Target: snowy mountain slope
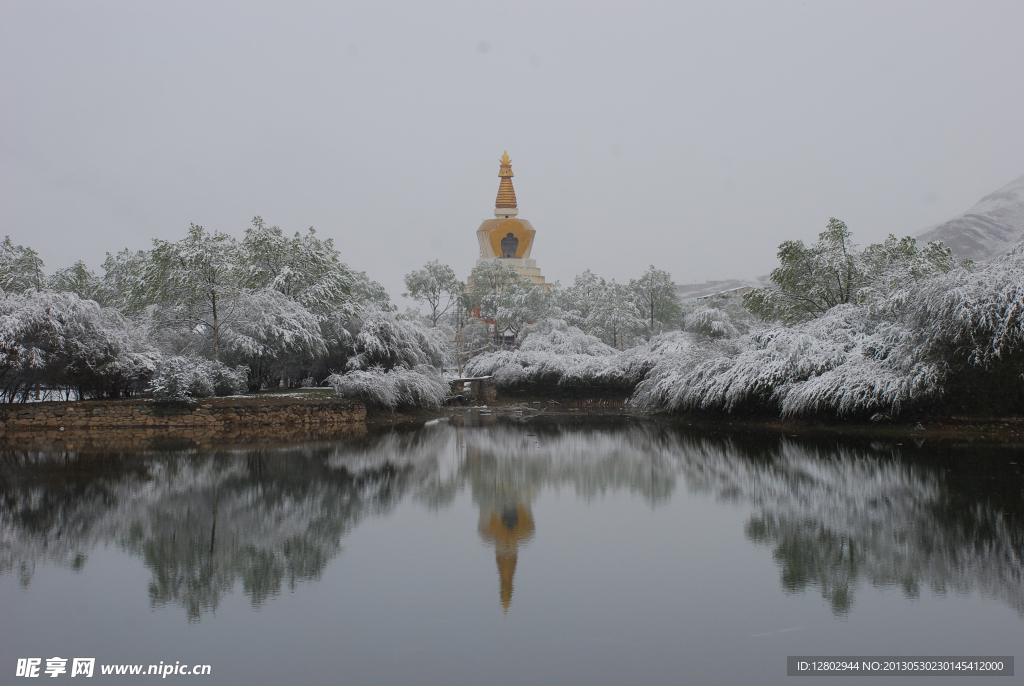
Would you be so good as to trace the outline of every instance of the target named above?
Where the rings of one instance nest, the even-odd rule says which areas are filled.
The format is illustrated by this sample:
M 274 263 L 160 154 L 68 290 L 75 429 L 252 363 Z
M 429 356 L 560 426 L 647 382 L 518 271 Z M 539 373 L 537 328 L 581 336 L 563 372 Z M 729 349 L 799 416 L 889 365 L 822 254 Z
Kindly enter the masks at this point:
M 1024 175 L 984 197 L 965 213 L 944 223 L 926 230 L 917 236 L 920 242 L 941 241 L 951 248 L 958 260 L 968 258 L 978 261 L 1004 254 L 1024 239 Z
M 746 289 L 767 285 L 768 276 L 761 276 L 754 280 L 748 279 L 734 279 L 714 281 L 708 281 L 704 283 L 686 284 L 680 284 L 676 286 L 676 292 L 682 303 L 718 294 L 736 291 L 740 294 Z

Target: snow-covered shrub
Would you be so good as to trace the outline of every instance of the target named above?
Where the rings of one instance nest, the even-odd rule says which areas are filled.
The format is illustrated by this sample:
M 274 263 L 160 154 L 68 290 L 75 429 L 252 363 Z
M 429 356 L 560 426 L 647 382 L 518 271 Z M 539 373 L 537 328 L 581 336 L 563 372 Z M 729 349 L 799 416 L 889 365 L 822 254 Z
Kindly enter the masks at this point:
M 391 313 L 375 308 L 367 308 L 360 317 L 346 326 L 353 334 L 351 344 L 353 355 L 347 364 L 349 370 L 359 370 L 377 366 L 387 369 L 403 366 L 410 368 L 425 364 L 440 369 L 451 356 L 451 352 L 447 334 L 442 329 L 426 327 L 420 322 L 398 319 Z
M 30 391 L 43 389 L 75 391 L 79 398 L 118 397 L 139 392 L 153 373 L 159 354 L 147 340 L 145 332 L 111 308 L 101 308 L 95 301 L 83 300 L 74 294 L 30 291 L 23 294 L 0 294 L 0 399 L 7 402 L 26 399 Z
M 635 389 L 651 372 L 660 363 L 669 359 L 678 359 L 682 356 L 698 354 L 707 347 L 708 343 L 697 344 L 692 334 L 679 331 L 670 331 L 658 335 L 645 342 L 624 351 L 615 358 L 613 365 L 608 371 L 609 376 L 615 378 L 624 386 Z
M 985 366 L 1020 353 L 1024 350 L 1024 243 L 1006 255 L 971 269 L 960 267 L 929 281 L 918 291 L 914 300 L 915 309 L 911 321 L 926 331 L 927 344 L 946 354 L 964 358 L 970 363 Z
M 464 372 L 467 376 L 482 376 L 493 375 L 499 388 L 514 388 L 532 384 L 555 385 L 606 385 L 607 370 L 612 369 L 619 351 L 588 334 L 559 320 L 547 320 L 526 330 L 519 349 L 493 352 L 480 355 L 466 364 Z
M 248 370 L 244 367 L 231 368 L 222 363 L 199 358 L 179 356 L 170 356 L 161 360 L 156 374 L 150 383 L 149 390 L 157 400 L 180 401 L 190 398 L 203 398 L 215 395 L 231 395 L 246 391 Z
M 826 414 L 845 415 L 872 415 L 893 416 L 914 403 L 934 398 L 941 390 L 942 370 L 939 365 L 921 362 L 912 364 L 908 370 L 870 356 L 860 350 L 843 364 L 818 376 L 813 376 L 777 395 L 782 398 L 781 411 L 783 416 Z
M 301 388 L 313 388 L 317 387 L 317 384 L 315 378 L 311 376 L 306 376 L 308 377 L 303 378 L 301 382 Z
M 153 397 L 160 400 L 184 400 L 190 397 L 197 398 L 204 398 L 214 395 L 214 386 L 212 380 L 203 368 L 203 360 L 179 356 L 173 356 L 162 359 L 159 365 L 157 373 L 150 382 L 149 390 Z
M 299 303 L 277 291 L 265 289 L 254 293 L 242 295 L 238 300 L 236 313 L 224 326 L 222 341 L 226 354 L 249 369 L 248 389 L 256 391 L 263 387 L 272 375 L 293 359 L 314 358 L 326 354 L 326 348 L 317 318 Z
M 731 412 L 742 407 L 756 407 L 792 415 L 820 413 L 849 414 L 897 413 L 912 402 L 927 400 L 940 392 L 941 368 L 919 357 L 914 335 L 893 324 L 874 331 L 865 311 L 853 305 L 840 305 L 819 318 L 790 328 L 781 326 L 752 335 L 748 341 L 700 349 L 699 354 L 676 354 L 661 361 L 638 387 L 634 400 L 639 407 L 659 411 L 710 410 Z
M 439 407 L 450 392 L 440 373 L 430 365 L 421 365 L 412 369 L 397 367 L 387 370 L 380 366 L 375 366 L 365 370 L 355 370 L 342 374 L 331 375 L 327 380 L 337 395 L 362 401 L 369 405 L 391 409 L 414 407 Z
M 691 332 L 716 338 L 723 337 L 735 337 L 738 333 L 737 329 L 732 323 L 730 316 L 725 312 L 717 308 L 699 307 L 683 317 L 683 325 L 685 330 Z
M 524 329 L 520 335 L 520 350 L 528 352 L 547 352 L 555 354 L 614 355 L 619 351 L 594 336 L 588 335 L 576 327 L 568 325 L 564 320 L 554 319 L 545 319 Z
M 206 360 L 205 365 L 208 370 L 209 377 L 213 385 L 214 394 L 218 396 L 225 396 L 241 394 L 247 390 L 247 380 L 250 372 L 246 366 L 240 365 L 233 368 L 221 362 L 213 362 Z

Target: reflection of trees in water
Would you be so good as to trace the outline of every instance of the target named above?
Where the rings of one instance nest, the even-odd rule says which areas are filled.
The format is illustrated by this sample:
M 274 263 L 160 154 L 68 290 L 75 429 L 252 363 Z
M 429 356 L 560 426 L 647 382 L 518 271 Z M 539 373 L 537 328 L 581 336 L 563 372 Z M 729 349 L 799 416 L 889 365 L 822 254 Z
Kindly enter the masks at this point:
M 732 439 L 670 430 L 654 425 L 611 428 L 500 424 L 494 427 L 462 430 L 466 458 L 453 476 L 434 481 L 419 492 L 429 503 L 440 504 L 468 482 L 483 518 L 532 501 L 541 488 L 570 486 L 584 499 L 609 491 L 630 490 L 654 505 L 669 498 L 680 475 L 689 489 L 754 507 L 745 531 L 750 541 L 771 546 L 787 593 L 816 587 L 838 615 L 849 611 L 859 584 L 900 588 L 907 597 L 916 597 L 923 586 L 938 594 L 977 591 L 1000 600 L 1024 615 L 1024 529 L 1021 525 L 1021 481 L 1018 473 L 1006 473 L 1005 456 L 990 463 L 979 461 L 979 447 L 959 453 L 947 451 L 940 465 L 937 451 L 915 450 L 916 457 L 895 446 L 822 444 L 784 439 Z M 1008 482 L 999 494 L 990 484 Z
M 95 545 L 113 543 L 140 557 L 151 571 L 151 602 L 183 605 L 192 619 L 215 607 L 238 582 L 254 604 L 302 581 L 316 580 L 341 549 L 343 537 L 365 516 L 388 511 L 409 492 L 429 507 L 444 507 L 467 487 L 480 511 L 478 534 L 495 547 L 503 606 L 510 602 L 517 553 L 545 524 L 533 520 L 531 505 L 543 488 L 572 488 L 579 498 L 590 499 L 615 490 L 638 494 L 653 507 L 670 499 L 680 476 L 688 489 L 753 507 L 745 532 L 750 541 L 772 547 L 787 592 L 818 588 L 837 614 L 849 611 L 858 585 L 894 586 L 915 597 L 925 587 L 937 593 L 980 591 L 1024 613 L 1020 476 L 977 459 L 977 447 L 970 456 L 920 451 L 919 460 L 881 446 L 829 446 L 784 439 L 732 439 L 650 425 L 612 426 L 499 423 L 486 427 L 429 426 L 415 432 L 391 433 L 348 444 L 314 444 L 288 449 L 98 455 L 7 453 L 0 456 L 0 572 L 16 572 L 27 585 L 38 561 L 80 568 Z
M 900 588 L 907 597 L 916 597 L 924 585 L 936 593 L 977 591 L 999 599 L 1024 615 L 1024 537 L 1019 516 L 1019 500 L 1001 501 L 961 490 L 967 485 L 942 473 L 931 454 L 921 455 L 931 463 L 901 457 L 890 448 L 819 447 L 789 440 L 780 440 L 764 450 L 732 442 L 681 438 L 673 451 L 681 457 L 680 466 L 690 487 L 755 506 L 745 531 L 750 540 L 771 546 L 780 569 L 783 589 L 792 593 L 816 586 L 837 615 L 849 611 L 858 584 Z M 977 447 L 970 454 L 954 455 L 952 463 L 966 469 L 986 471 L 977 461 Z M 1020 478 L 1014 475 L 1016 493 L 1020 494 Z
M 439 473 L 421 488 L 417 496 L 432 507 L 445 506 L 467 483 L 471 488 L 474 502 L 483 507 L 498 507 L 509 502 L 532 500 L 543 487 L 572 487 L 578 497 L 589 500 L 608 492 L 624 490 L 640 495 L 652 505 L 667 501 L 675 487 L 677 466 L 660 447 L 663 443 L 662 432 L 649 428 L 626 430 L 574 425 L 570 426 L 499 423 L 485 427 L 451 428 L 456 451 L 461 457 L 455 470 L 449 473 Z
M 317 445 L 285 450 L 236 450 L 212 453 L 149 453 L 140 455 L 8 454 L 4 456 L 0 529 L 0 571 L 16 569 L 26 586 L 38 561 L 81 568 L 94 545 L 113 543 L 140 557 L 152 573 L 149 592 L 153 605 L 171 603 L 183 605 L 191 619 L 217 607 L 221 597 L 239 583 L 256 606 L 285 587 L 319 578 L 328 561 L 341 551 L 341 539 L 364 515 L 384 512 L 396 505 L 418 477 L 418 467 L 403 457 L 416 452 L 415 444 L 394 435 L 365 451 L 356 446 Z
M 531 506 L 538 493 L 545 487 L 572 487 L 578 497 L 588 500 L 610 491 L 626 490 L 640 494 L 653 505 L 667 500 L 675 486 L 675 467 L 642 441 L 645 435 L 581 427 L 497 423 L 482 427 L 454 427 L 452 452 L 458 456 L 451 470 L 439 469 L 419 490 L 417 497 L 433 508 L 446 506 L 468 485 L 474 502 L 479 508 L 478 533 L 487 544 L 494 546 L 499 582 L 499 596 L 502 607 L 507 612 L 511 603 L 519 550 L 534 537 L 535 527 Z

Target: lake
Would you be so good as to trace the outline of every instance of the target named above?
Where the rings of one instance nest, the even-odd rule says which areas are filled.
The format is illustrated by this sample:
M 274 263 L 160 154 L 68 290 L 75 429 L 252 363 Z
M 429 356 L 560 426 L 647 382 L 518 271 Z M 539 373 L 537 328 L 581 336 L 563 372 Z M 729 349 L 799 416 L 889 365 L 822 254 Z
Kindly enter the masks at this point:
M 983 443 L 956 445 L 911 438 L 841 439 L 697 428 L 622 417 L 522 419 L 469 414 L 416 427 L 374 433 L 358 440 L 225 450 L 167 449 L 135 453 L 6 451 L 0 469 L 0 683 L 13 683 L 18 658 L 82 657 L 95 657 L 93 684 L 151 682 L 152 678 L 100 674 L 102 664 L 211 665 L 196 684 L 787 684 L 786 655 L 1024 655 L 1024 496 L 1020 450 Z M 928 683 L 963 683 L 952 677 L 929 679 Z

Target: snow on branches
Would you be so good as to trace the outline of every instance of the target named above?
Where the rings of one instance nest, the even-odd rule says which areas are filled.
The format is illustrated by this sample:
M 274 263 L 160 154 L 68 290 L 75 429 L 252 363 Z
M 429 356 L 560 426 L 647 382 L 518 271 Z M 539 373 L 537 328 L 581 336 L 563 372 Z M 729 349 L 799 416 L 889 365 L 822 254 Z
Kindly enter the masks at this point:
M 438 371 L 429 365 L 420 365 L 412 369 L 400 366 L 387 370 L 380 366 L 374 366 L 364 370 L 354 370 L 342 375 L 335 374 L 328 377 L 327 382 L 339 396 L 360 400 L 370 405 L 391 409 L 406 407 L 439 407 L 449 392 L 448 386 Z
M 98 304 L 73 294 L 29 291 L 24 294 L 0 294 L 0 400 L 7 402 L 27 400 L 31 392 L 61 391 L 79 398 L 120 397 L 139 392 L 154 372 L 159 355 L 141 329 L 112 309 L 100 308 Z
M 447 335 L 442 329 L 427 326 L 418 321 L 397 318 L 394 314 L 371 306 L 339 330 L 347 335 L 346 344 L 351 355 L 346 366 L 350 370 L 343 374 L 332 374 L 326 381 L 338 395 L 361 400 L 373 406 L 395 409 L 399 407 L 437 407 L 450 392 L 440 372 L 444 365 L 451 360 L 452 352 Z
M 165 401 L 183 401 L 193 398 L 232 395 L 244 392 L 247 388 L 248 369 L 243 366 L 233 369 L 222 363 L 194 357 L 170 356 L 162 359 L 158 365 L 158 370 L 147 389 L 155 399 Z
M 409 368 L 427 365 L 440 369 L 452 355 L 447 336 L 442 329 L 428 327 L 419 322 L 406 319 L 399 319 L 392 314 L 370 306 L 348 325 L 352 338 L 352 355 L 346 366 L 352 370 L 366 369 L 376 365 L 388 370 L 400 365 Z

